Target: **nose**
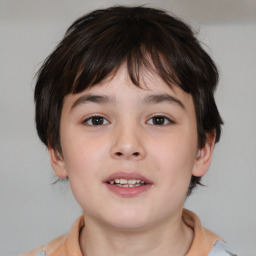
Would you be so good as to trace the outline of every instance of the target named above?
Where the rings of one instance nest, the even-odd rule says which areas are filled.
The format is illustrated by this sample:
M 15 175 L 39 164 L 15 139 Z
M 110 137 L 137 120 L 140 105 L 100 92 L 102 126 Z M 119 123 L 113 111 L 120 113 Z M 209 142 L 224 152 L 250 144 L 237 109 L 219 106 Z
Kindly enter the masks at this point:
M 141 160 L 145 157 L 146 153 L 146 152 L 143 141 L 143 136 L 138 127 L 124 126 L 120 128 L 113 131 L 113 136 L 111 152 L 111 156 L 116 159 L 133 160 Z

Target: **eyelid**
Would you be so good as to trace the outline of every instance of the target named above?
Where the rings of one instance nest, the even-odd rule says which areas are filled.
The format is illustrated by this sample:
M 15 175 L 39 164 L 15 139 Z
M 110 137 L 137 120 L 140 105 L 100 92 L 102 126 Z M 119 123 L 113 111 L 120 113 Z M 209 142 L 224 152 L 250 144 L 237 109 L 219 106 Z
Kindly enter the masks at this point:
M 87 117 L 84 119 L 83 119 L 82 123 L 88 126 L 101 126 L 105 125 L 110 124 L 110 121 L 105 117 L 101 114 L 94 114 L 92 115 L 91 115 Z M 91 120 L 93 120 L 91 119 L 95 117 L 102 118 L 104 120 L 103 123 L 103 124 L 96 125 L 92 124 L 89 124 L 88 121 Z M 107 123 L 104 122 L 107 121 Z
M 165 116 L 167 115 L 160 114 L 156 114 L 147 119 L 146 123 L 151 125 L 160 126 L 165 126 L 171 124 L 175 124 L 175 123 L 172 118 Z M 164 124 L 157 124 L 159 125 L 152 123 L 154 122 L 150 123 L 149 124 L 149 120 L 153 120 L 151 119 L 156 118 L 159 117 L 160 117 L 165 119 L 165 120 Z M 167 120 L 168 123 L 166 123 L 166 119 Z

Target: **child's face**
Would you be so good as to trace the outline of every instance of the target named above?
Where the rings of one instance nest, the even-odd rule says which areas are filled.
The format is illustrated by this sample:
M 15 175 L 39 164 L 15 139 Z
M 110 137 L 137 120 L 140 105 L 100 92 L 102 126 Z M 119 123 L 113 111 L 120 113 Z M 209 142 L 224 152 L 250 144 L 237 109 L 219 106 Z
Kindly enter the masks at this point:
M 125 66 L 122 66 L 112 80 L 106 81 L 79 94 L 66 96 L 64 100 L 60 126 L 61 143 L 63 158 L 50 148 L 52 165 L 57 175 L 61 177 L 68 177 L 74 196 L 84 212 L 86 221 L 91 221 L 120 228 L 142 229 L 173 221 L 180 217 L 190 180 L 192 175 L 201 176 L 208 170 L 213 145 L 209 144 L 199 151 L 197 141 L 198 141 L 196 119 L 192 96 L 175 86 L 172 91 L 158 76 L 146 73 L 143 77 L 142 89 L 134 86 L 128 77 Z M 147 185 L 136 182 L 137 186 L 125 187 L 112 184 L 114 179 L 127 179 L 132 184 L 137 180 L 144 180 Z

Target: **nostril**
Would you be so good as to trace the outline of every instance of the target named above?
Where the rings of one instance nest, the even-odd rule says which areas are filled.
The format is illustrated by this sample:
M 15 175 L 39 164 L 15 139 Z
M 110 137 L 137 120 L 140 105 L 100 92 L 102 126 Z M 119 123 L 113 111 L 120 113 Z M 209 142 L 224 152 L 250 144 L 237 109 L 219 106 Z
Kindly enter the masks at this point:
M 135 152 L 131 154 L 136 157 L 140 155 L 140 153 L 139 152 Z M 116 152 L 115 155 L 118 156 L 123 156 L 123 153 L 121 152 Z

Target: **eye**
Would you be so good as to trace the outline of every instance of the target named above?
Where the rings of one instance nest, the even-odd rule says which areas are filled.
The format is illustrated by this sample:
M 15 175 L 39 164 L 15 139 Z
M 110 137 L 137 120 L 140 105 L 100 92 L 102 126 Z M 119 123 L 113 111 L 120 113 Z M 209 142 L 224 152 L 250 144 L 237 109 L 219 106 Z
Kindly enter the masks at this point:
M 158 115 L 156 116 L 151 117 L 149 120 L 148 119 L 146 123 L 149 124 L 153 125 L 162 126 L 170 124 L 172 124 L 175 122 L 173 121 L 169 118 L 165 117 L 167 116 Z
M 83 123 L 87 124 L 85 125 L 94 126 L 98 126 L 105 125 L 110 123 L 107 119 L 101 116 L 92 116 L 88 118 L 83 121 Z

